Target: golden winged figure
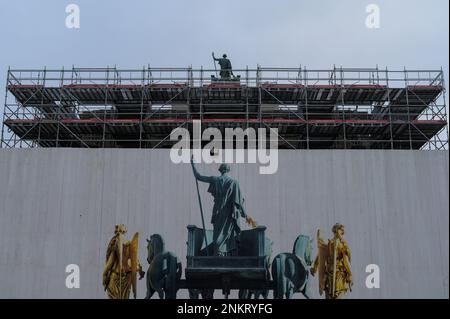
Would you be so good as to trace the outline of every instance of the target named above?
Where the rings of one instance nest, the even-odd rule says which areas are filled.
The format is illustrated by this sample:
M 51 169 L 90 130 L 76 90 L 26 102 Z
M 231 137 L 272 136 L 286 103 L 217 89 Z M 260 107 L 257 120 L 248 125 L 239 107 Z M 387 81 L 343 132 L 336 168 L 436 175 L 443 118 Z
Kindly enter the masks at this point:
M 310 273 L 314 276 L 317 272 L 319 276 L 319 292 L 321 296 L 325 292 L 326 299 L 342 299 L 351 288 L 353 283 L 352 279 L 352 275 L 350 267 L 351 259 L 351 252 L 344 238 L 344 225 L 338 223 L 333 226 L 332 230 L 334 237 L 326 242 L 323 238 L 322 239 L 320 230 L 317 231 L 317 241 L 318 253 Z
M 106 256 L 106 264 L 103 273 L 103 285 L 110 299 L 129 299 L 131 289 L 133 292 L 133 297 L 136 298 L 137 294 L 137 271 L 140 275 L 141 280 L 145 274 L 142 270 L 138 256 L 138 246 L 139 234 L 136 232 L 131 241 L 127 241 L 124 239 L 124 235 L 127 231 L 126 225 L 116 225 L 114 235 L 108 245 Z

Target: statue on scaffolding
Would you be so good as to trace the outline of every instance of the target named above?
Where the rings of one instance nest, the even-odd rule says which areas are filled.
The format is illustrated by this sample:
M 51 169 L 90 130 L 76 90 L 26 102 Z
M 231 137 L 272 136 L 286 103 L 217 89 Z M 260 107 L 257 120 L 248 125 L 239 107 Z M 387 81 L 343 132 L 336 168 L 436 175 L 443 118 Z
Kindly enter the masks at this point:
M 240 76 L 235 76 L 233 73 L 232 66 L 230 60 L 228 59 L 226 54 L 223 54 L 222 58 L 216 58 L 213 51 L 212 56 L 214 61 L 215 69 L 216 67 L 216 61 L 217 61 L 220 67 L 220 76 L 219 80 L 216 76 L 213 75 L 211 76 L 213 81 L 238 81 L 240 80 Z M 217 74 L 217 70 L 216 68 L 216 72 Z

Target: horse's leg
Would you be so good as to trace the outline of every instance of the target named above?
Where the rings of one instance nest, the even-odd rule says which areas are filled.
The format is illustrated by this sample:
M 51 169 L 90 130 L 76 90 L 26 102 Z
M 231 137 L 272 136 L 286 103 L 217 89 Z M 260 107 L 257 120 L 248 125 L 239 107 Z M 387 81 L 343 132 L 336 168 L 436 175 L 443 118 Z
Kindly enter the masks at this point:
M 255 293 L 255 298 L 253 299 L 260 299 L 261 296 L 263 299 L 267 299 L 268 291 L 269 290 L 256 290 Z
M 151 298 L 155 291 L 152 288 L 150 283 L 149 270 L 148 268 L 146 276 L 146 284 L 147 290 L 145 299 L 151 299 Z
M 149 289 L 148 287 L 146 298 L 144 299 L 151 299 L 154 294 L 156 291 L 151 287 Z
M 289 281 L 288 286 L 286 292 L 286 299 L 292 299 L 292 298 L 294 294 L 294 285 L 290 282 Z
M 157 291 L 158 294 L 160 299 L 164 299 L 164 290 L 161 288 L 160 287 Z
M 311 279 L 310 275 L 308 275 L 302 293 L 303 294 L 305 298 L 310 299 L 312 298 L 311 287 Z
M 196 289 L 190 289 L 188 290 L 189 292 L 189 298 L 192 299 L 199 299 L 199 291 Z
M 239 299 L 250 299 L 250 297 L 249 290 L 245 289 L 240 289 L 239 292 Z
M 164 289 L 166 280 L 166 276 L 164 276 L 164 278 L 159 281 L 158 284 L 158 288 L 156 290 L 160 299 L 164 299 L 165 297 Z
M 213 299 L 214 293 L 214 289 L 204 289 L 201 291 L 202 299 Z
M 177 258 L 173 256 L 169 256 L 167 260 L 168 266 L 168 270 L 165 279 L 165 294 L 166 299 L 176 299 L 177 287 L 177 275 L 178 267 Z
M 273 276 L 275 281 L 274 298 L 275 299 L 283 299 L 284 296 L 286 291 L 286 269 L 285 256 L 283 255 L 279 255 L 275 258 L 273 266 Z

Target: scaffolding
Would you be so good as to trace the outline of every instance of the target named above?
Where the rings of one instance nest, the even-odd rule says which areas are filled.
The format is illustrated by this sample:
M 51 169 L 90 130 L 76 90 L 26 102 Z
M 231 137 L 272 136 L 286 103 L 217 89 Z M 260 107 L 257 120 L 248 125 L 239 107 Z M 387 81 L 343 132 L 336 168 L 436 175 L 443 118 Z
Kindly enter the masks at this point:
M 264 68 L 232 70 L 238 77 L 233 81 L 217 81 L 217 71 L 209 69 L 177 68 L 152 68 L 148 66 L 141 69 L 93 68 L 78 68 L 54 70 L 44 69 L 8 70 L 1 140 L 1 148 L 42 147 L 136 148 L 167 148 L 176 143 L 169 138 L 172 131 L 182 127 L 192 131 L 193 120 L 202 120 L 202 128 L 215 127 L 223 133 L 226 128 L 256 128 L 278 129 L 278 141 L 280 149 L 448 149 L 448 130 L 444 78 L 442 70 L 393 70 L 374 68 L 334 68 L 326 70 L 310 70 L 304 67 L 294 68 Z

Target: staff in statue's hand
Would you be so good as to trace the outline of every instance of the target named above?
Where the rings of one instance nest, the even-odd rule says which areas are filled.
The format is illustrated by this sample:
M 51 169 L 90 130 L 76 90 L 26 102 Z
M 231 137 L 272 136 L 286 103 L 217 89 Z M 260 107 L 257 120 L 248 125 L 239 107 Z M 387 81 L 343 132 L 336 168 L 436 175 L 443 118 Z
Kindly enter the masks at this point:
M 214 53 L 215 52 L 212 52 L 212 56 L 214 64 L 214 65 L 216 76 L 217 77 L 218 75 L 216 63 L 216 59 Z

